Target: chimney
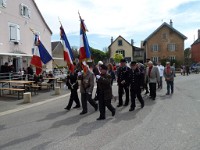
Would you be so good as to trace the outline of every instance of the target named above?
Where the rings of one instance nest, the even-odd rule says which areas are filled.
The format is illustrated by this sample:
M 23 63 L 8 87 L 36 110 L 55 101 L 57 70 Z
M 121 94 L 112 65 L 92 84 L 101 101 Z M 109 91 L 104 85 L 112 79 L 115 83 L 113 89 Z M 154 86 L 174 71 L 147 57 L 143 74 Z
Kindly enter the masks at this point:
M 174 27 L 173 26 L 173 23 L 171 18 L 170 20 L 170 26 Z
M 113 37 L 111 37 L 111 45 L 113 42 Z
M 198 29 L 198 39 L 200 39 L 200 29 Z
M 131 39 L 131 45 L 134 46 L 134 41 L 135 40 Z

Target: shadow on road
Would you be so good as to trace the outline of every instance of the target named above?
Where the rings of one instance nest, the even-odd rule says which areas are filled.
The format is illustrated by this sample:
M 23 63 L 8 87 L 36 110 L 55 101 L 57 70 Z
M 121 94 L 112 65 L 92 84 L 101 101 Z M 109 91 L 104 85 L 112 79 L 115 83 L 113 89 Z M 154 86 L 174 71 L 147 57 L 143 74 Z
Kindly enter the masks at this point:
M 43 121 L 56 119 L 56 118 L 67 114 L 67 112 L 65 111 L 59 111 L 61 112 L 52 113 L 48 114 L 45 118 L 37 121 L 38 122 Z
M 92 133 L 92 131 L 96 130 L 100 128 L 112 119 L 113 118 L 111 118 L 104 120 L 100 121 L 96 121 L 88 123 L 86 122 L 81 125 L 78 127 L 77 126 L 76 132 L 71 135 L 70 136 L 70 137 L 79 136 L 84 136 L 88 135 Z
M 35 139 L 41 136 L 41 134 L 37 133 L 35 134 L 34 134 L 21 138 L 13 140 L 5 144 L 0 146 L 0 149 L 2 149 L 10 146 L 17 145 L 20 143 L 21 143 Z

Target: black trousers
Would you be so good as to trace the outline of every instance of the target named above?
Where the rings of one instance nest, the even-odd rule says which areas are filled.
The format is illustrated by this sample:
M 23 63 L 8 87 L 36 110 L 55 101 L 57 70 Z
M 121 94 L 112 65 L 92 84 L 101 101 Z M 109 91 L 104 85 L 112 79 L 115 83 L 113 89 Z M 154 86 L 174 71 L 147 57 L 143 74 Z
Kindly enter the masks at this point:
M 87 110 L 87 101 L 96 109 L 98 107 L 96 102 L 92 99 L 92 94 L 85 93 L 81 93 L 81 100 L 83 111 L 83 112 L 87 112 L 88 108 Z
M 152 98 L 156 98 L 156 83 L 149 83 L 150 91 L 150 95 Z
M 144 101 L 141 95 L 141 89 L 139 88 L 132 88 L 130 89 L 131 95 L 131 108 L 135 108 L 136 106 L 135 101 L 136 96 L 141 104 L 142 105 L 144 105 Z
M 170 90 L 171 88 L 171 93 L 175 92 L 174 91 L 174 81 L 166 81 L 167 85 L 167 93 L 170 94 Z
M 80 102 L 78 96 L 77 89 L 71 89 L 71 91 L 70 98 L 68 103 L 67 108 L 70 109 L 73 103 L 73 100 L 75 102 L 77 106 L 80 106 Z
M 122 97 L 125 90 L 126 97 L 125 104 L 128 104 L 129 102 L 129 86 L 118 86 L 118 90 L 119 100 L 119 105 L 123 105 L 123 102 Z
M 99 99 L 99 104 L 100 118 L 105 118 L 105 111 L 106 107 L 112 112 L 116 111 L 114 110 L 116 109 L 112 106 L 111 101 L 111 99 L 107 100 L 104 100 L 103 96 L 100 96 L 103 98 Z

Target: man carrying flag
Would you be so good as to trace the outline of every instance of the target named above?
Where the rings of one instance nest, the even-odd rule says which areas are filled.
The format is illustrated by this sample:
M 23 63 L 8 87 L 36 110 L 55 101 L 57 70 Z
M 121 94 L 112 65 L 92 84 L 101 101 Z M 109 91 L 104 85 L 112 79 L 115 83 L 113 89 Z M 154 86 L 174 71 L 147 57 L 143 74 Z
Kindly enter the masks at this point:
M 78 96 L 77 90 L 78 88 L 77 73 L 75 72 L 73 62 L 74 58 L 72 50 L 70 46 L 64 30 L 61 24 L 60 30 L 60 34 L 61 40 L 63 47 L 64 62 L 65 60 L 67 64 L 69 69 L 70 73 L 67 77 L 67 84 L 68 88 L 72 91 L 71 92 L 70 98 L 68 104 L 65 108 L 66 110 L 70 110 L 73 103 L 73 100 L 76 104 L 77 105 L 73 107 L 75 108 L 79 108 L 80 106 L 80 102 Z
M 81 20 L 80 27 L 80 47 L 79 51 L 80 57 L 79 56 L 80 61 L 82 61 L 86 59 L 90 59 L 91 57 L 90 48 L 86 34 L 86 31 L 88 31 L 83 19 L 81 17 L 79 13 L 80 22 Z

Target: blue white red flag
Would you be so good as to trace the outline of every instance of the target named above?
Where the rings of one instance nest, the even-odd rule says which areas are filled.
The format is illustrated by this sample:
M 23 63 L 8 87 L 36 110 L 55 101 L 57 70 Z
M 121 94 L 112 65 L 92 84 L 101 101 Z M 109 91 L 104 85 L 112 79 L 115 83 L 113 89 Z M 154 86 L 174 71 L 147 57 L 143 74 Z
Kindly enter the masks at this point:
M 64 59 L 67 63 L 68 64 L 73 64 L 74 58 L 72 50 L 68 41 L 67 37 L 63 28 L 61 24 L 60 30 L 60 34 L 61 40 L 63 47 Z
M 79 14 L 80 19 L 81 23 L 80 24 L 80 47 L 79 52 L 80 58 L 79 56 L 80 61 L 82 61 L 86 59 L 90 59 L 91 57 L 90 47 L 88 41 L 86 34 L 86 31 L 88 31 L 86 26 L 85 25 L 84 21 L 80 16 Z
M 40 55 L 41 61 L 45 64 L 46 64 L 50 61 L 53 60 L 52 56 L 51 56 L 44 46 L 40 40 L 39 35 L 35 34 L 35 45 L 38 47 Z
M 31 60 L 30 64 L 31 64 L 36 67 L 36 74 L 39 75 L 42 71 L 42 62 L 40 56 L 39 50 L 37 46 L 34 50 L 34 53 Z

